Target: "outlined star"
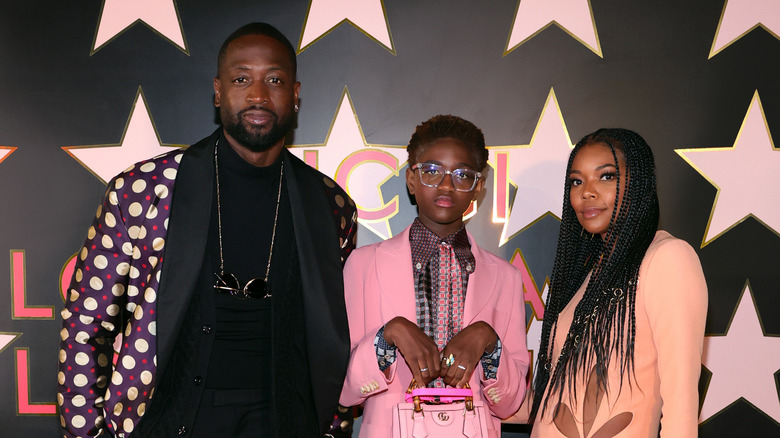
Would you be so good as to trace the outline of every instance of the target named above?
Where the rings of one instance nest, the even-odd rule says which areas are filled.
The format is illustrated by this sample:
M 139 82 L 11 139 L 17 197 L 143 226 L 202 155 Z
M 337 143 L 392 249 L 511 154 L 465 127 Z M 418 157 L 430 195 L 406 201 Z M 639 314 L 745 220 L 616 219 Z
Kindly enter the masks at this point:
M 708 58 L 708 60 L 759 26 L 776 38 L 780 40 L 780 13 L 777 0 L 726 0 L 723 9 Z
M 589 0 L 518 0 L 515 16 L 504 53 L 504 56 L 554 24 L 558 26 L 601 58 L 603 55 L 591 6 Z
M 775 148 L 757 90 L 754 95 L 733 146 L 729 147 L 682 149 L 675 150 L 683 159 L 718 189 L 702 243 L 702 248 L 749 217 L 754 218 L 780 236 L 780 210 L 777 206 L 777 201 L 780 197 L 776 182 L 776 176 L 780 169 L 780 150 Z
M 95 53 L 129 28 L 139 22 L 146 24 L 153 31 L 175 45 L 186 54 L 189 55 L 177 7 L 176 0 L 104 0 L 90 55 Z
M 551 89 L 529 145 L 507 146 L 489 146 L 491 165 L 495 166 L 497 152 L 508 153 L 508 179 L 517 188 L 510 212 L 503 229 L 499 246 L 503 245 L 508 241 L 546 215 L 551 214 L 560 220 L 562 213 L 562 185 L 569 155 L 573 147 L 553 89 Z
M 367 36 L 383 46 L 388 51 L 395 55 L 395 51 L 383 0 L 311 0 L 302 31 L 297 51 L 300 53 L 329 33 L 344 22 L 351 24 Z
M 0 354 L 13 342 L 22 335 L 22 333 L 14 332 L 0 332 Z
M 1 163 L 12 153 L 17 149 L 16 147 L 6 146 L 0 146 L 0 163 Z
M 358 208 L 358 222 L 383 239 L 392 237 L 389 221 L 398 211 L 399 200 L 397 195 L 387 202 L 383 199 L 381 185 L 391 177 L 398 177 L 400 169 L 406 161 L 407 155 L 405 146 L 367 144 L 347 88 L 345 87 L 324 144 L 290 145 L 290 152 L 299 157 L 326 175 L 334 179 L 354 200 Z M 316 158 L 309 158 L 311 152 L 316 152 Z M 360 184 L 349 185 L 352 180 Z
M 165 144 L 161 142 L 152 118 L 141 87 L 139 86 L 132 109 L 119 144 L 110 144 L 79 146 L 66 146 L 61 148 L 104 183 L 134 163 L 144 160 L 169 151 L 171 147 L 176 148 L 183 147 L 184 145 Z
M 743 290 L 736 309 L 724 335 L 715 335 L 705 336 L 702 364 L 713 374 L 706 390 L 699 421 L 703 422 L 742 399 L 746 401 L 780 424 L 780 398 L 774 376 L 780 368 L 780 336 L 766 336 L 748 280 Z M 746 364 L 750 367 L 750 371 L 746 373 Z

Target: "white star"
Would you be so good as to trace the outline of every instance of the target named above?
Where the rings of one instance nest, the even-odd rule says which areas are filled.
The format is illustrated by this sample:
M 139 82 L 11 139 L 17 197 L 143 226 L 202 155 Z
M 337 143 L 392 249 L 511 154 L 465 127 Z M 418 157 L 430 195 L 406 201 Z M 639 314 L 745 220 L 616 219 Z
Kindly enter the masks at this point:
M 726 408 L 741 398 L 780 423 L 780 401 L 774 375 L 780 368 L 780 337 L 765 335 L 748 282 L 742 292 L 739 302 L 725 335 L 705 336 L 703 355 L 703 363 L 712 374 L 706 393 L 700 416 L 701 423 Z
M 66 146 L 61 148 L 65 151 L 97 177 L 104 183 L 108 181 L 114 176 L 135 163 L 169 151 L 171 147 L 180 147 L 184 145 L 170 145 L 161 143 L 141 88 L 139 88 L 134 101 L 132 110 L 119 144 L 111 144 L 80 146 Z
M 181 24 L 175 0 L 104 0 L 104 2 L 96 32 L 91 54 L 96 52 L 130 27 L 140 21 L 184 52 L 188 54 Z
M 5 350 L 5 348 L 22 335 L 22 333 L 8 332 L 0 332 L 0 354 Z
M 544 315 L 544 303 L 547 299 L 549 289 L 548 285 L 549 281 L 545 279 L 543 290 L 541 294 L 535 281 L 532 276 L 521 251 L 517 249 L 514 254 L 510 263 L 520 270 L 523 279 L 524 297 L 525 301 L 531 306 L 532 314 L 529 322 L 527 325 L 527 348 L 531 355 L 531 364 L 534 364 L 539 352 L 542 326 L 542 322 Z
M 551 214 L 560 220 L 562 213 L 562 187 L 569 155 L 573 146 L 569 137 L 554 91 L 551 89 L 538 123 L 529 145 L 513 146 L 490 146 L 491 165 L 496 162 L 496 155 L 500 152 L 508 153 L 508 177 L 517 187 L 512 207 L 503 229 L 500 244 L 501 246 L 545 215 Z
M 554 23 L 559 27 L 599 56 L 603 58 L 592 10 L 589 0 L 519 0 L 511 32 L 508 39 L 505 55 L 526 42 Z
M 385 47 L 391 53 L 395 54 L 394 47 L 384 6 L 383 0 L 311 0 L 299 43 L 298 54 L 320 39 L 344 22 L 350 23 L 372 39 Z
M 780 150 L 774 147 L 770 132 L 759 96 L 756 90 L 733 146 L 729 147 L 686 149 L 677 149 L 676 152 L 718 189 L 701 248 L 749 217 L 753 217 L 780 236 L 780 209 L 777 205 L 777 201 L 780 197 L 776 182 L 776 176 L 780 170 Z
M 0 146 L 0 163 L 1 163 L 12 153 L 17 149 L 16 147 L 4 146 Z
M 346 87 L 345 86 L 340 102 L 324 144 L 306 145 L 292 145 L 290 151 L 336 181 L 356 202 L 358 209 L 358 222 L 383 239 L 392 237 L 389 221 L 399 211 L 399 200 L 397 196 L 385 203 L 380 186 L 390 178 L 399 176 L 399 171 L 407 157 L 405 146 L 373 145 L 366 143 L 358 118 Z
M 714 56 L 756 28 L 761 27 L 776 38 L 780 39 L 780 6 L 776 0 L 726 0 L 708 59 Z

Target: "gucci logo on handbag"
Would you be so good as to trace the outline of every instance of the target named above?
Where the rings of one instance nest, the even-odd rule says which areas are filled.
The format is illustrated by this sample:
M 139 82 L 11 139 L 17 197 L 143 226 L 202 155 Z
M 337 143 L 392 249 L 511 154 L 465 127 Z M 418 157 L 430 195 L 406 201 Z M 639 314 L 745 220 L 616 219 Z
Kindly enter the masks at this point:
M 456 411 L 440 410 L 437 411 L 437 409 L 445 409 L 449 406 L 445 405 L 441 405 L 434 407 L 427 407 L 430 413 L 432 418 L 432 422 L 441 427 L 447 427 L 455 424 L 456 416 L 452 414 L 459 413 L 463 413 L 462 407 Z
M 467 384 L 462 388 L 419 388 L 413 378 L 402 402 L 393 407 L 393 415 L 392 438 L 453 438 L 457 437 L 466 438 L 488 438 L 486 419 L 490 417 L 483 402 L 474 400 L 472 391 Z

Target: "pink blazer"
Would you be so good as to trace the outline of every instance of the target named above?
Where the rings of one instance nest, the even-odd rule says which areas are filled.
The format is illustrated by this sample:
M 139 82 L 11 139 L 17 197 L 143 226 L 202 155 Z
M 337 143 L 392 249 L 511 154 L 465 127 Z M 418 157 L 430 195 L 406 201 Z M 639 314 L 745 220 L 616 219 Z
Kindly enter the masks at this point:
M 351 340 L 351 354 L 346 378 L 339 402 L 346 406 L 364 404 L 364 412 L 360 429 L 360 437 L 391 437 L 392 407 L 403 400 L 403 395 L 413 377 L 401 354 L 389 369 L 389 380 L 379 368 L 373 343 L 378 330 L 395 316 L 402 316 L 416 323 L 415 296 L 408 227 L 399 235 L 389 240 L 359 248 L 348 258 L 344 271 L 345 293 Z M 480 364 L 473 373 L 470 384 L 474 391 L 475 400 L 482 400 L 493 414 L 488 420 L 489 436 L 500 437 L 500 418 L 510 417 L 519 407 L 525 395 L 529 357 L 526 345 L 524 304 L 522 281 L 519 271 L 504 260 L 478 247 L 469 233 L 469 238 L 475 258 L 476 268 L 469 278 L 464 311 L 464 327 L 478 321 L 483 321 L 491 325 L 501 340 L 503 347 L 496 379 L 486 380 Z

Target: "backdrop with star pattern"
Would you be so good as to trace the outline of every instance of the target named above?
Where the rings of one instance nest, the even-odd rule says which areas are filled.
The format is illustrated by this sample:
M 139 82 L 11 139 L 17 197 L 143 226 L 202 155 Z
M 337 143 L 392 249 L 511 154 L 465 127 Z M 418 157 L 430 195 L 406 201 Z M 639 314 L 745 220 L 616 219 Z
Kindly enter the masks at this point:
M 66 2 L 39 0 L 4 4 L 0 20 L 0 252 L 8 256 L 8 269 L 0 269 L 0 416 L 3 436 L 57 436 L 56 376 L 62 290 L 107 180 L 133 162 L 203 138 L 217 128 L 212 85 L 218 48 L 228 33 L 249 21 L 268 21 L 282 30 L 299 50 L 300 110 L 297 129 L 288 140 L 293 152 L 339 182 L 360 206 L 359 245 L 376 242 L 402 231 L 417 214 L 405 190 L 406 145 L 416 125 L 435 114 L 452 113 L 470 120 L 483 129 L 491 152 L 486 188 L 467 224 L 481 245 L 512 262 L 525 275 L 529 349 L 535 354 L 548 279 L 554 256 L 568 153 L 578 138 L 601 127 L 626 127 L 641 133 L 653 148 L 656 158 L 662 227 L 693 245 L 701 259 L 710 295 L 701 383 L 700 437 L 780 435 L 780 317 L 780 150 L 773 143 L 773 132 L 780 132 L 780 7 L 778 0 L 743 0 L 626 2 L 618 0 L 428 0 L 303 0 L 265 1 L 88 0 Z M 506 426 L 504 436 L 522 436 L 517 426 Z

